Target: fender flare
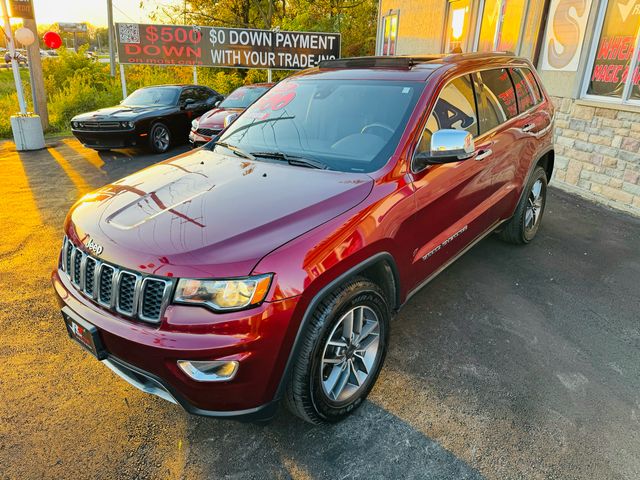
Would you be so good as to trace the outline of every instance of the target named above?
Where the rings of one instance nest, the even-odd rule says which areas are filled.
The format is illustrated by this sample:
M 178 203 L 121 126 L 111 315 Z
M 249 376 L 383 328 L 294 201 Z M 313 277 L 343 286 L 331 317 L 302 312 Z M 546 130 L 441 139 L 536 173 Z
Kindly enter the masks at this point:
M 380 261 L 385 261 L 390 265 L 391 271 L 395 285 L 395 294 L 396 298 L 388 300 L 399 308 L 400 285 L 398 269 L 395 259 L 389 252 L 384 251 L 375 254 L 363 261 L 352 267 L 338 276 L 322 288 L 310 301 L 304 313 L 298 329 L 287 360 L 274 396 L 274 400 L 278 400 L 282 398 L 291 372 L 293 368 L 297 355 L 299 354 L 302 337 L 311 318 L 312 314 L 315 309 L 326 295 L 347 279 L 354 276 Z

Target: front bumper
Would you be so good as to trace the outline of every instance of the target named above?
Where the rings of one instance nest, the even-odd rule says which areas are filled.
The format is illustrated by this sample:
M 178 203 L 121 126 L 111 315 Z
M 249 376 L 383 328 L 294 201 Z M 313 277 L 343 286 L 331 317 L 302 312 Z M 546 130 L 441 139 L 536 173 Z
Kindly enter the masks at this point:
M 101 341 L 108 354 L 105 364 L 128 382 L 144 391 L 181 405 L 190 413 L 209 416 L 257 420 L 269 417 L 275 412 L 276 394 L 284 368 L 281 352 L 291 350 L 285 339 L 299 297 L 272 303 L 266 302 L 255 309 L 218 315 L 200 307 L 180 305 L 169 305 L 160 326 L 126 319 L 103 309 L 79 293 L 70 283 L 67 277 L 56 270 L 51 277 L 59 304 L 68 308 L 98 329 Z M 197 382 L 186 375 L 177 365 L 177 360 L 218 360 L 238 360 L 240 364 L 236 376 L 228 382 Z
M 91 130 L 82 130 L 72 129 L 72 134 L 84 145 L 90 148 L 122 148 L 144 146 L 147 141 L 147 136 L 145 133 L 137 132 L 134 130 L 111 130 L 107 131 Z

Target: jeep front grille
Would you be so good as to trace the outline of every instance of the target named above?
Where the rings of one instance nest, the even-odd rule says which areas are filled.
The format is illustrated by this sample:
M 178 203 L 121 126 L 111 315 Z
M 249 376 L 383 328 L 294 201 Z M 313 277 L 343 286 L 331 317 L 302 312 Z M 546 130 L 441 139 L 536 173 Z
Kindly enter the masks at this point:
M 196 133 L 206 136 L 214 136 L 218 134 L 223 129 L 219 128 L 213 128 L 215 129 L 207 128 L 198 128 Z
M 100 305 L 123 316 L 153 323 L 159 323 L 162 317 L 163 312 L 170 299 L 173 283 L 171 279 L 150 276 L 118 267 L 104 262 L 84 252 L 77 247 L 65 236 L 63 243 L 60 266 L 62 271 L 66 274 L 73 286 L 84 295 Z

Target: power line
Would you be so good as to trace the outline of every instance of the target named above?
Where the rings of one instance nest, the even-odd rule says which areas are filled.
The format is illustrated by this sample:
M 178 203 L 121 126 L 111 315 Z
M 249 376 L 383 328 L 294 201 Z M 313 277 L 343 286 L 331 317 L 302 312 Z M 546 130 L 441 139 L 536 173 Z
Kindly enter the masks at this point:
M 113 7 L 123 15 L 129 19 L 131 21 L 135 23 L 139 23 L 137 22 L 139 21 L 135 20 L 120 8 L 114 3 L 113 2 Z

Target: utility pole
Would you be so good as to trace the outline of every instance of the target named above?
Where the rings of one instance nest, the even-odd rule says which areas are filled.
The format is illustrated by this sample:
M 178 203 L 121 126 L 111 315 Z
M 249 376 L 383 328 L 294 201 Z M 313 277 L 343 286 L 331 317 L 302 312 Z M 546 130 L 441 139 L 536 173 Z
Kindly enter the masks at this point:
M 108 18 L 108 25 L 109 45 L 110 67 L 110 72 L 112 77 L 115 77 L 116 73 L 115 62 L 114 35 L 113 14 L 113 7 L 112 0 L 107 0 Z
M 20 75 L 18 62 L 15 57 L 16 56 L 15 45 L 11 28 L 9 14 L 5 0 L 0 0 L 4 21 L 5 34 L 7 41 L 8 50 L 11 57 L 11 62 L 18 99 L 21 113 L 25 115 L 27 111 L 22 82 Z
M 45 90 L 43 73 L 37 29 L 37 24 L 35 19 L 24 19 L 24 27 L 32 31 L 36 39 L 34 43 L 27 47 L 31 83 L 32 87 L 34 110 L 40 117 L 43 129 L 47 129 L 49 125 L 49 119 L 47 105 L 47 99 Z

